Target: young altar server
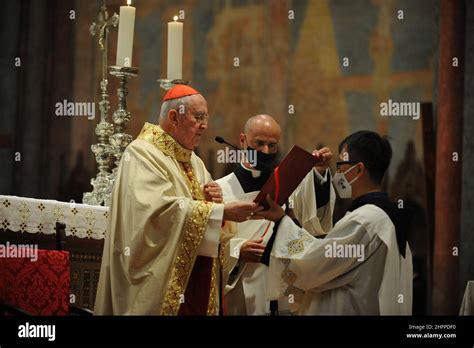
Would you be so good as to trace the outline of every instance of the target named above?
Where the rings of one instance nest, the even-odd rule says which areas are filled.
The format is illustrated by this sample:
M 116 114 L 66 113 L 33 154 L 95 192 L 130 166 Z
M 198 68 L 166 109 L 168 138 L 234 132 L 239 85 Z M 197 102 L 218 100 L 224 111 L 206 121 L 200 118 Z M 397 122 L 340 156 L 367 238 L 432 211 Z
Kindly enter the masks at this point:
M 405 236 L 407 219 L 403 216 L 404 211 L 388 200 L 387 193 L 381 191 L 381 182 L 390 163 L 392 152 L 389 142 L 376 133 L 368 131 L 359 131 L 345 138 L 339 146 L 339 159 L 337 172 L 333 179 L 333 183 L 341 198 L 353 198 L 352 206 L 346 214 L 334 227 L 324 239 L 316 239 L 303 228 L 298 227 L 285 213 L 282 208 L 267 197 L 271 208 L 256 215 L 275 222 L 275 231 L 261 261 L 269 264 L 267 284 L 267 296 L 272 299 L 288 296 L 294 301 L 292 309 L 303 315 L 410 315 L 412 311 L 412 256 Z

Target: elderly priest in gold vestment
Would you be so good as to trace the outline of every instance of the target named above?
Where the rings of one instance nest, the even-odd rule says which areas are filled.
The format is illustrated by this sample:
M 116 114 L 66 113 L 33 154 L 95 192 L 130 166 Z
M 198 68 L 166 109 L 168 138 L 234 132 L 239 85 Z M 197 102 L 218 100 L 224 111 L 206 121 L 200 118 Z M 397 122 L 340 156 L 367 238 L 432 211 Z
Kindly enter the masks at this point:
M 208 117 L 207 105 L 203 96 L 193 88 L 179 84 L 166 93 L 160 115 L 160 126 L 146 123 L 137 139 L 128 146 L 122 157 L 113 191 L 112 200 L 94 313 L 100 315 L 215 315 L 219 312 L 217 258 L 221 228 L 224 220 L 240 222 L 262 209 L 252 202 L 236 202 L 222 205 L 222 195 L 219 186 L 213 182 L 202 161 L 193 151 L 207 127 Z

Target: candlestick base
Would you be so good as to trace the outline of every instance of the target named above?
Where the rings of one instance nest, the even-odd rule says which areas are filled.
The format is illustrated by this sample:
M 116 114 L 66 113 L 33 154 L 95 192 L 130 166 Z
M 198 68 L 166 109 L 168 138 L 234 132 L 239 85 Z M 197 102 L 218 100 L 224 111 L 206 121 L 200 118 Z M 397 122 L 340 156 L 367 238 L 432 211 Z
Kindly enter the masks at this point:
M 175 86 L 179 84 L 188 85 L 192 81 L 187 80 L 177 79 L 159 79 L 156 81 L 160 83 L 160 87 L 166 90 L 168 90 Z

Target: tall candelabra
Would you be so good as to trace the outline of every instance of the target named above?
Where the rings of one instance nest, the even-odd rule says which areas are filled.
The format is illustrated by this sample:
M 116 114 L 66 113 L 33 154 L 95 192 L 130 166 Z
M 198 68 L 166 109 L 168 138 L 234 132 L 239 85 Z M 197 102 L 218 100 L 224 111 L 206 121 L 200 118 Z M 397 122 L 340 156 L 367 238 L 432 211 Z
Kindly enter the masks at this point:
M 126 67 L 110 66 L 110 74 L 120 79 L 120 84 L 117 90 L 118 100 L 118 108 L 113 114 L 112 118 L 116 126 L 116 133 L 110 137 L 110 143 L 112 147 L 112 152 L 115 159 L 115 167 L 112 172 L 112 181 L 116 180 L 115 179 L 119 164 L 125 149 L 133 139 L 131 135 L 125 133 L 127 127 L 131 119 L 131 115 L 127 108 L 126 100 L 128 93 L 127 83 L 129 79 L 138 75 L 138 68 L 134 67 Z
M 109 138 L 114 132 L 114 128 L 108 119 L 108 112 L 110 108 L 109 98 L 107 90 L 108 83 L 107 76 L 107 61 L 108 35 L 110 26 L 117 27 L 119 20 L 119 16 L 115 13 L 110 19 L 104 0 L 99 13 L 97 23 L 92 23 L 89 30 L 92 36 L 98 35 L 99 48 L 102 53 L 102 77 L 100 82 L 101 100 L 99 101 L 100 121 L 96 126 L 95 133 L 98 137 L 98 144 L 91 145 L 91 149 L 95 156 L 95 159 L 98 164 L 98 172 L 96 177 L 91 179 L 91 183 L 94 191 L 83 194 L 83 202 L 87 204 L 98 205 L 107 204 L 112 185 L 112 180 L 111 173 L 108 171 L 109 167 L 110 158 L 113 153 L 113 149 L 109 142 Z

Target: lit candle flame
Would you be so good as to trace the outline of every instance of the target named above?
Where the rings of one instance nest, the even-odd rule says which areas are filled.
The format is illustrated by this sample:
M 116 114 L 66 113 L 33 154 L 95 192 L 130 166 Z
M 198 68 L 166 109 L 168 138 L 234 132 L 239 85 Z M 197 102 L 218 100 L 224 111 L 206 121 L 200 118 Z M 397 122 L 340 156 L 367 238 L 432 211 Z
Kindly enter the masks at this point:
M 127 5 L 130 6 L 131 4 L 131 0 L 127 0 Z
M 178 16 L 174 16 L 173 18 L 175 22 L 178 20 Z

